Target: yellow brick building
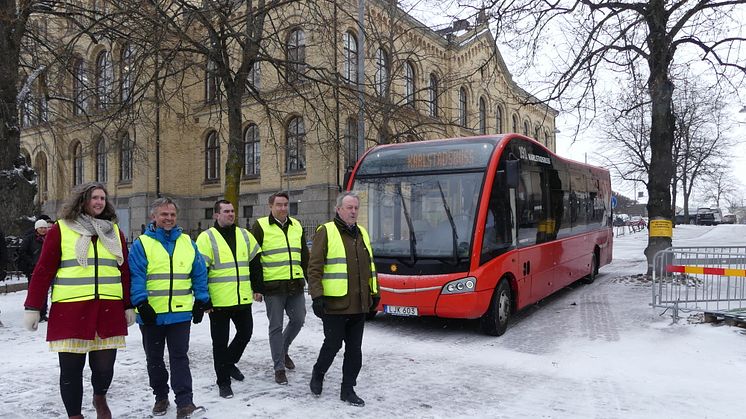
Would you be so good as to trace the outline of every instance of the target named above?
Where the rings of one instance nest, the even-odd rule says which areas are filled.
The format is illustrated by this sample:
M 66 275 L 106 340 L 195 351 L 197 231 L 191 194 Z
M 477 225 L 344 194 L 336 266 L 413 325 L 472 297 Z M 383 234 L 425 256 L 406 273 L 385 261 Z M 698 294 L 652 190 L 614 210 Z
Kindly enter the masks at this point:
M 555 109 L 530 103 L 536 101 L 514 83 L 485 22 L 458 21 L 446 28 L 428 28 L 388 0 L 367 0 L 365 44 L 360 48 L 356 1 L 339 1 L 336 20 L 326 20 L 333 12 L 311 11 L 305 3 L 292 4 L 281 15 L 287 45 L 266 46 L 269 53 L 293 54 L 297 80 L 263 61 L 252 72 L 252 86 L 266 99 L 263 104 L 249 98 L 243 102 L 244 165 L 237 221 L 244 226 L 267 213 L 266 197 L 280 189 L 290 192 L 292 212 L 310 229 L 334 216 L 334 198 L 346 170 L 358 155 L 360 98 L 357 80 L 357 57 L 364 57 L 364 131 L 366 148 L 381 142 L 397 142 L 517 131 L 533 137 L 555 151 Z M 114 199 L 122 227 L 131 241 L 148 221 L 148 204 L 160 193 L 177 199 L 180 205 L 179 224 L 193 235 L 212 224 L 211 207 L 224 191 L 224 169 L 227 156 L 227 119 L 217 84 L 207 63 L 202 73 L 192 70 L 180 76 L 181 84 L 165 83 L 169 103 L 143 100 L 138 117 L 107 117 L 108 101 L 127 101 L 137 82 L 130 79 L 133 47 L 119 41 L 80 45 L 71 71 L 81 77 L 59 77 L 52 85 L 71 100 L 48 104 L 33 95 L 22 107 L 22 151 L 39 175 L 39 201 L 43 212 L 54 216 L 73 184 L 94 180 L 103 181 Z M 340 74 L 335 83 L 323 85 L 317 82 L 319 73 Z M 85 90 L 77 80 L 90 80 L 91 89 Z M 66 118 L 49 118 L 56 113 Z

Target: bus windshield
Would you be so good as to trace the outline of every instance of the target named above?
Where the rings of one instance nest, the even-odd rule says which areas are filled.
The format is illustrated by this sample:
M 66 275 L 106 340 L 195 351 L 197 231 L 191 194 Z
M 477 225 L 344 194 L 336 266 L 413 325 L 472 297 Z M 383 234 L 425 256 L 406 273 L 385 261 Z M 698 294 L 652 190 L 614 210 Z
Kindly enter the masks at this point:
M 473 231 L 484 170 L 473 170 L 466 172 L 398 175 L 359 177 L 355 180 L 354 189 L 361 197 L 360 219 L 371 228 L 369 232 L 374 254 L 378 257 L 391 257 L 414 263 L 419 259 L 434 259 L 457 262 L 470 257 Z

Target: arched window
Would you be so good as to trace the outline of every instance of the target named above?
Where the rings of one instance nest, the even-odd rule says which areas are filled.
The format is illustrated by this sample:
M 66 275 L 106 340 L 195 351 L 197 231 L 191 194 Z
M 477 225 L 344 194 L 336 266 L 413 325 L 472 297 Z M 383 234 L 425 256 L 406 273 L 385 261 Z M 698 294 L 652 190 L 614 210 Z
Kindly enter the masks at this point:
M 512 117 L 512 132 L 517 133 L 519 133 L 519 120 L 518 116 L 514 114 Z
M 216 131 L 211 131 L 207 136 L 205 142 L 205 177 L 206 181 L 214 181 L 219 180 L 220 166 L 220 148 L 218 134 Z
M 80 142 L 76 142 L 72 149 L 73 172 L 72 174 L 73 182 L 73 186 L 78 185 L 83 183 L 83 174 L 84 170 L 83 161 L 82 145 Z
M 125 132 L 120 139 L 119 158 L 120 165 L 119 166 L 119 180 L 122 182 L 128 182 L 132 180 L 133 170 L 133 152 L 134 144 L 130 138 L 129 133 Z
M 538 126 L 534 127 L 534 137 L 537 141 L 541 141 L 540 136 L 540 126 L 536 125 Z
M 253 89 L 253 90 L 258 92 L 261 88 L 261 66 L 260 61 L 255 61 L 252 65 L 247 78 L 247 83 L 249 90 Z
M 503 112 L 501 106 L 498 105 L 496 108 L 496 126 L 495 130 L 498 134 L 503 132 Z
M 291 31 L 289 35 L 286 47 L 287 49 L 287 67 L 286 78 L 289 83 L 295 82 L 303 80 L 303 75 L 306 69 L 306 48 L 305 35 L 303 29 L 297 28 Z
M 408 61 L 404 63 L 404 74 L 405 94 L 404 101 L 406 105 L 414 107 L 415 105 L 415 73 L 413 65 Z
M 524 120 L 523 129 L 523 134 L 527 136 L 531 135 L 530 134 L 530 121 L 528 120 Z
M 350 117 L 346 119 L 345 136 L 345 158 L 344 163 L 346 168 L 354 166 L 358 158 L 358 122 L 356 117 Z
M 134 50 L 131 44 L 127 43 L 122 47 L 120 61 L 120 99 L 122 103 L 131 103 L 132 99 L 134 80 Z
M 431 117 L 438 117 L 439 112 L 438 107 L 438 96 L 439 94 L 438 79 L 435 73 L 431 73 L 429 79 L 429 84 L 428 88 L 429 96 L 429 113 Z
M 208 59 L 206 64 L 205 81 L 205 103 L 213 103 L 216 101 L 218 88 L 217 67 L 216 63 L 212 60 Z
M 389 63 L 386 51 L 380 48 L 376 51 L 375 58 L 375 63 L 374 84 L 376 93 L 382 97 L 386 94 L 388 80 L 389 78 Z
M 459 115 L 459 123 L 462 127 L 466 127 L 468 122 L 467 117 L 468 110 L 467 107 L 467 93 L 465 88 L 461 87 L 459 90 L 459 103 L 458 107 Z
M 485 99 L 482 97 L 480 97 L 479 102 L 479 133 L 483 135 L 486 134 L 487 128 L 487 108 Z
M 87 84 L 87 77 L 85 63 L 82 57 L 75 57 L 73 64 L 73 114 L 78 115 L 83 114 L 87 109 L 86 104 L 87 104 L 85 91 Z
M 21 120 L 21 127 L 29 127 L 35 125 L 37 121 L 36 116 L 35 102 L 31 92 L 29 92 L 24 99 L 20 106 Z
M 304 171 L 306 167 L 305 152 L 305 131 L 303 119 L 300 117 L 294 117 L 289 121 L 286 133 L 286 172 L 293 172 Z
M 358 44 L 355 35 L 351 32 L 345 32 L 343 36 L 343 43 L 344 47 L 343 56 L 343 76 L 345 80 L 350 83 L 357 84 L 358 80 L 357 74 L 358 60 Z
M 544 132 L 544 142 L 547 147 L 550 148 L 549 139 L 549 133 L 546 129 Z
M 98 140 L 96 147 L 95 159 L 96 167 L 96 182 L 106 183 L 107 179 L 107 152 L 105 139 L 103 137 Z
M 256 124 L 251 124 L 244 130 L 243 141 L 243 151 L 244 155 L 243 172 L 243 176 L 255 176 L 260 174 L 260 144 L 259 129 Z
M 111 56 L 108 51 L 104 50 L 97 55 L 95 72 L 96 78 L 96 95 L 99 109 L 106 109 L 111 103 L 113 87 L 113 67 L 111 59 Z
M 37 181 L 38 189 L 40 196 L 40 200 L 43 201 L 47 199 L 48 187 L 47 160 L 46 156 L 44 152 L 39 152 L 36 157 L 34 168 L 37 174 Z

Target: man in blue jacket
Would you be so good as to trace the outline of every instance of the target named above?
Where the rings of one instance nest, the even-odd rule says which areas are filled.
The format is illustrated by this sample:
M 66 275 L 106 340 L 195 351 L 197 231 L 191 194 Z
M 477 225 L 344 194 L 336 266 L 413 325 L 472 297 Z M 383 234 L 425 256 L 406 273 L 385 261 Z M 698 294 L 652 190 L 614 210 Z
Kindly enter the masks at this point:
M 195 324 L 201 321 L 205 311 L 211 308 L 207 285 L 207 273 L 204 261 L 193 242 L 176 223 L 178 207 L 172 199 L 163 197 L 155 200 L 151 206 L 151 222 L 144 233 L 133 244 L 129 254 L 131 277 L 131 300 L 138 312 L 137 320 L 142 334 L 150 385 L 155 396 L 155 402 L 152 412 L 155 416 L 166 415 L 169 405 L 169 375 L 164 364 L 164 348 L 168 344 L 171 378 L 171 385 L 174 391 L 178 419 L 189 418 L 195 412 L 204 411 L 204 407 L 198 407 L 193 404 L 192 381 L 188 356 L 191 319 Z

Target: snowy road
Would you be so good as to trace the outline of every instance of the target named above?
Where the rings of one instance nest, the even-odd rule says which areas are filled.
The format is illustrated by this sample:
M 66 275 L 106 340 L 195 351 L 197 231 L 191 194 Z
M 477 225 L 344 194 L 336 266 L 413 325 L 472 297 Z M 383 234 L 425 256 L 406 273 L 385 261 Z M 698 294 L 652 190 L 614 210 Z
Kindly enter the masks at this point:
M 377 417 L 429 418 L 450 417 L 523 418 L 740 418 L 746 416 L 746 400 L 740 390 L 746 376 L 746 335 L 738 328 L 700 324 L 670 325 L 670 317 L 661 317 L 649 307 L 651 288 L 628 277 L 644 271 L 645 232 L 619 238 L 615 240 L 614 263 L 603 268 L 594 285 L 576 285 L 518 314 L 503 337 L 495 338 L 478 334 L 476 321 L 382 317 L 366 325 L 363 368 L 356 391 L 367 402 L 364 408 L 350 407 L 339 401 L 341 354 L 330 369 L 321 398 L 311 397 L 307 383 L 322 339 L 321 322 L 309 313 L 306 325 L 289 352 L 299 368 L 288 373 L 289 386 L 274 384 L 267 338 L 267 321 L 263 304 L 254 304 L 255 334 L 239 366 L 246 375 L 246 380 L 232 385 L 237 397 L 230 400 L 219 399 L 214 381 L 208 323 L 193 326 L 190 352 L 196 403 L 206 406 L 208 418 L 261 417 Z M 0 418 L 64 418 L 64 409 L 58 393 L 57 357 L 46 348 L 44 323 L 36 334 L 28 332 L 21 327 L 25 291 L 0 296 L 1 319 L 6 327 L 0 329 Z M 115 418 L 147 418 L 153 403 L 148 385 L 139 330 L 132 327 L 127 348 L 119 353 L 109 398 Z M 675 230 L 675 245 L 746 245 L 746 226 L 684 227 Z M 93 417 L 90 386 L 86 383 L 83 414 Z

